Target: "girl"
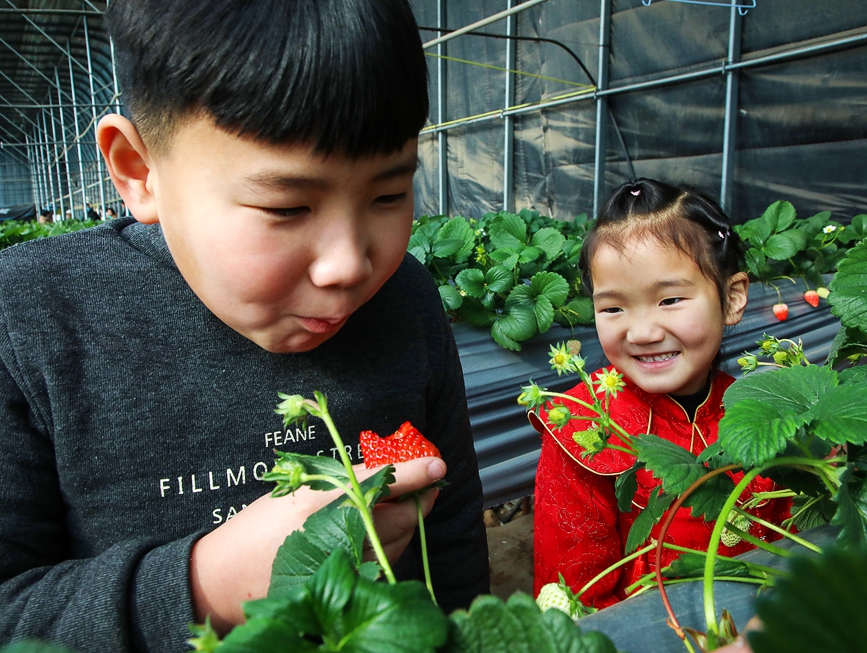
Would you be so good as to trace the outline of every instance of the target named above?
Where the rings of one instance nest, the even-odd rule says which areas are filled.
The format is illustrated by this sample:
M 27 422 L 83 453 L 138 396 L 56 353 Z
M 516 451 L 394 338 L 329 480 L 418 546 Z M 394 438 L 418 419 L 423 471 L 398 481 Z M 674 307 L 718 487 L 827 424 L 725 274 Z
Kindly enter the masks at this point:
M 630 434 L 654 433 L 697 454 L 716 440 L 718 423 L 723 414 L 722 394 L 735 379 L 715 369 L 725 326 L 738 324 L 747 305 L 748 277 L 740 271 L 741 243 L 719 206 L 700 194 L 646 178 L 620 186 L 602 209 L 584 243 L 579 262 L 583 284 L 592 293 L 599 341 L 611 367 L 623 375 L 625 386 L 610 403 L 610 416 Z M 614 488 L 618 476 L 633 466 L 634 456 L 610 448 L 588 458 L 572 436 L 593 426 L 592 421 L 572 420 L 562 429 L 548 424 L 544 410 L 541 419 L 531 412 L 531 423 L 544 436 L 536 480 L 534 536 L 534 592 L 562 576 L 574 591 L 625 555 L 624 546 L 630 527 L 659 482 L 644 468 L 636 474 L 638 486 L 630 512 L 618 511 Z M 628 586 L 654 569 L 652 552 L 605 576 L 582 595 L 582 602 L 601 608 L 623 599 Z M 679 509 L 665 540 L 687 548 L 706 550 L 713 525 L 691 516 L 689 507 Z M 770 501 L 752 511 L 775 524 L 788 516 L 789 501 Z M 735 555 L 753 547 L 731 534 L 720 554 Z M 737 526 L 757 537 L 770 539 L 775 534 L 743 519 Z M 566 393 L 593 403 L 583 382 Z M 757 478 L 747 493 L 773 489 L 771 481 Z M 591 415 L 572 402 L 562 402 L 574 414 Z M 666 549 L 663 563 L 667 565 L 678 554 Z M 650 537 L 657 538 L 659 523 Z

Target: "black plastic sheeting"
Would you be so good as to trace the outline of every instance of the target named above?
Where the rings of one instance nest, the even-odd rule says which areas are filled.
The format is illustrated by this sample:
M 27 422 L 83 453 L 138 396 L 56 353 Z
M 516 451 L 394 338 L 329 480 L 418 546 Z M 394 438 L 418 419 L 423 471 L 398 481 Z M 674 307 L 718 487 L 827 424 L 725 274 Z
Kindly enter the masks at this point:
M 507 351 L 495 343 L 488 332 L 459 323 L 452 325 L 462 361 L 475 447 L 478 456 L 486 508 L 533 493 L 541 440 L 527 421 L 524 408 L 515 402 L 522 388 L 531 379 L 542 387 L 559 391 L 576 385 L 578 376 L 558 376 L 549 365 L 550 345 L 573 338 L 582 341 L 582 354 L 587 360 L 588 369 L 595 370 L 605 363 L 594 327 L 581 327 L 571 330 L 557 326 L 524 344 L 521 352 Z M 777 294 L 773 287 L 753 284 L 750 289 L 748 307 L 743 320 L 726 334 L 722 347 L 723 369 L 734 376 L 741 376 L 736 360 L 745 351 L 757 351 L 756 342 L 766 333 L 780 338 L 803 339 L 806 357 L 813 363 L 823 364 L 840 324 L 824 301 L 815 309 L 803 300 L 804 285 L 782 280 L 777 282 L 782 298 L 790 307 L 789 318 L 781 323 L 772 315 L 771 306 L 777 302 Z
M 769 64 L 740 69 L 732 197 L 729 208 L 736 224 L 758 216 L 775 200 L 790 200 L 803 217 L 828 209 L 839 221 L 867 211 L 867 110 L 867 38 L 857 43 Z M 715 197 L 720 193 L 726 76 L 716 74 L 689 81 L 609 96 L 609 106 L 618 123 L 637 175 L 700 186 Z M 640 0 L 613 0 L 610 39 L 610 88 L 616 88 L 721 66 L 728 53 L 729 9 L 658 0 L 645 7 Z M 596 105 L 592 99 L 514 117 L 514 209 L 531 208 L 561 220 L 593 210 Z M 546 77 L 516 76 L 514 105 L 545 100 L 578 88 L 555 80 L 592 85 L 598 75 L 599 1 L 550 0 L 517 14 L 517 36 L 556 39 L 573 51 L 590 72 L 591 80 L 568 53 L 551 43 L 516 42 L 516 70 Z M 741 60 L 749 60 L 867 33 L 867 2 L 860 0 L 761 0 L 742 18 Z M 448 213 L 471 217 L 504 208 L 504 121 L 497 119 L 447 130 Z M 465 34 L 446 43 L 446 63 L 445 121 L 454 120 L 505 107 L 506 74 L 504 70 L 506 41 Z M 416 214 L 438 214 L 438 148 L 436 135 L 421 135 L 421 172 L 416 179 Z M 507 0 L 446 0 L 446 27 L 456 29 L 505 9 Z M 609 122 L 605 193 L 630 177 L 626 157 Z M 436 27 L 438 0 L 413 0 L 419 25 Z M 432 120 L 438 116 L 437 59 L 430 57 Z M 478 30 L 491 34 L 505 35 L 505 20 Z M 423 41 L 435 38 L 437 32 L 422 31 Z
M 15 220 L 22 221 L 36 219 L 36 211 L 35 206 L 31 204 L 26 205 L 4 206 L 0 206 L 0 221 Z

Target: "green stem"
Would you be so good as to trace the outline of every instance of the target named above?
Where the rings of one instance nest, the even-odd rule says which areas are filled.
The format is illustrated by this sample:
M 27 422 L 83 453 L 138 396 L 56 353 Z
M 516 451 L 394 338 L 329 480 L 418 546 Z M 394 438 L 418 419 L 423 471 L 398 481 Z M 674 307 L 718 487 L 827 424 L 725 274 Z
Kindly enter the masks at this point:
M 416 492 L 413 496 L 417 512 L 419 532 L 423 566 L 426 585 L 434 604 L 437 605 L 437 603 L 432 585 L 428 556 L 426 537 L 426 533 L 424 523 L 424 517 L 419 496 Z
M 588 589 L 606 575 L 618 568 L 648 552 L 657 546 L 655 542 L 621 559 L 608 567 L 594 577 L 583 586 L 576 595 L 576 598 L 580 598 Z
M 347 493 L 359 509 L 365 528 L 368 537 L 376 555 L 378 561 L 389 583 L 395 585 L 397 581 L 376 531 L 371 510 L 366 504 L 362 490 L 358 481 L 342 440 L 330 415 L 325 407 L 320 406 L 320 415 L 327 427 L 349 478 L 352 491 Z
M 752 521 L 758 523 L 766 528 L 775 532 L 816 553 L 821 553 L 821 549 L 814 544 L 778 526 L 759 517 L 742 510 L 736 506 L 734 509 L 737 513 L 746 517 Z

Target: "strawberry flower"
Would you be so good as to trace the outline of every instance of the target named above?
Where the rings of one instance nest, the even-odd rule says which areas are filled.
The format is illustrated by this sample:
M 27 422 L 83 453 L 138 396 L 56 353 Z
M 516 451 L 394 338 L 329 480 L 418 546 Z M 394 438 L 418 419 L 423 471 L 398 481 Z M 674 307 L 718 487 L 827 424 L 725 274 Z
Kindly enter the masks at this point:
M 623 375 L 612 368 L 612 370 L 604 369 L 596 374 L 596 380 L 592 382 L 596 386 L 595 391 L 598 393 L 602 393 L 615 399 L 618 393 L 626 386 L 623 380 Z

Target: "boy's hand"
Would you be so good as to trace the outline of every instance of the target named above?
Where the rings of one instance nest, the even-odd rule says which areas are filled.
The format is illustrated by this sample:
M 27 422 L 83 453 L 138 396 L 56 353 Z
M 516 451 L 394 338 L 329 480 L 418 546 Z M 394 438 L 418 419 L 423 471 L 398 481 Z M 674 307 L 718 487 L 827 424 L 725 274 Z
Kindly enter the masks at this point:
M 279 547 L 291 532 L 301 529 L 307 517 L 337 498 L 339 491 L 321 492 L 302 487 L 293 494 L 278 498 L 267 495 L 261 497 L 231 519 L 197 541 L 191 551 L 190 578 L 195 620 L 201 624 L 209 614 L 213 628 L 223 634 L 243 620 L 241 602 L 266 596 L 270 580 L 272 563 Z M 376 526 L 388 559 L 394 562 L 407 546 L 418 523 L 414 501 L 387 501 L 373 509 Z M 395 464 L 395 482 L 389 487 L 392 497 L 421 489 L 442 478 L 446 470 L 444 462 L 437 458 L 427 457 Z M 428 514 L 439 490 L 430 490 L 421 495 L 423 514 Z M 365 470 L 363 465 L 355 465 L 355 472 L 361 481 L 376 470 Z M 374 559 L 371 551 L 368 559 Z

